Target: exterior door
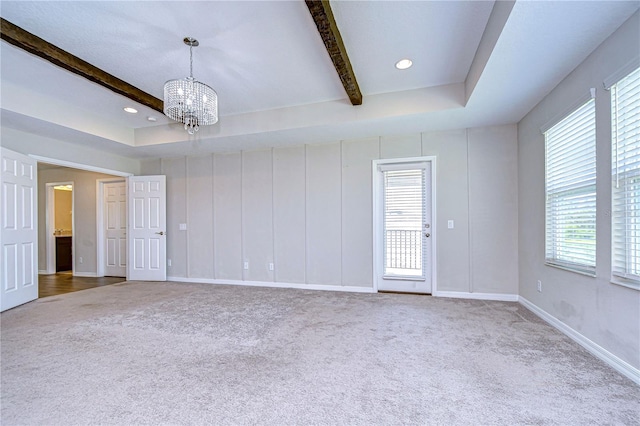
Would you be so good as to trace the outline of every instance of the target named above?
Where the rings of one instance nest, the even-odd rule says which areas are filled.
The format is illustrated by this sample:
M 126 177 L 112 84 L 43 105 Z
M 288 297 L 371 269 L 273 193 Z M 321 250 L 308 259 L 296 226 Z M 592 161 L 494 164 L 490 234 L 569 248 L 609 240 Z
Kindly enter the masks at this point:
M 431 173 L 432 161 L 413 161 L 411 162 L 379 163 L 376 182 L 377 200 L 376 224 L 377 288 L 381 291 L 409 292 L 430 294 L 432 290 L 432 243 L 433 239 Z
M 104 253 L 105 265 L 104 272 L 104 276 L 126 277 L 127 252 L 126 247 L 127 211 L 127 189 L 126 183 L 124 180 L 120 182 L 111 182 L 105 183 L 103 187 L 104 201 L 104 214 L 103 212 L 105 238 Z
M 1 220 L 0 244 L 1 250 L 1 266 L 0 312 L 38 298 L 37 251 L 37 205 L 36 201 L 37 183 L 37 168 L 36 161 L 24 155 L 2 148 L 0 153 Z
M 128 178 L 128 195 L 129 231 L 128 240 L 129 254 L 127 264 L 127 280 L 153 281 L 166 281 L 166 176 L 136 176 Z

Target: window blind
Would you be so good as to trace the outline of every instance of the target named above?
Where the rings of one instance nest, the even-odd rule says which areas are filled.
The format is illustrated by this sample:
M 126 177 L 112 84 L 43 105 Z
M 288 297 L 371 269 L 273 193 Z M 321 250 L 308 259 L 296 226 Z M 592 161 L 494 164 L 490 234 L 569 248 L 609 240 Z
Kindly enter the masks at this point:
M 613 209 L 612 220 L 612 275 L 640 285 L 640 68 L 631 73 L 611 87 L 612 119 L 612 205 Z
M 546 263 L 584 273 L 595 274 L 596 254 L 596 169 L 595 102 L 592 98 L 545 132 L 546 176 L 546 223 L 545 256 Z
M 385 275 L 423 277 L 423 247 L 422 228 L 424 220 L 425 202 L 424 190 L 425 184 L 425 170 L 422 168 L 406 170 L 389 170 L 383 172 L 384 180 L 384 225 L 385 247 Z

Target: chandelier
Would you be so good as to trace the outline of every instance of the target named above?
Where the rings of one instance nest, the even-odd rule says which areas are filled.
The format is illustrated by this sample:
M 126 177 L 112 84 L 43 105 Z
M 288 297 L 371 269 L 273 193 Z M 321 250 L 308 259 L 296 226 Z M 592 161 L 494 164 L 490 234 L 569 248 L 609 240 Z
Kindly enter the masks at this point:
M 197 39 L 189 37 L 185 37 L 183 42 L 190 47 L 190 76 L 186 78 L 167 81 L 164 86 L 164 114 L 174 120 L 184 123 L 184 128 L 191 135 L 198 131 L 201 125 L 214 125 L 218 120 L 218 115 L 217 94 L 210 86 L 198 81 L 193 78 L 193 58 L 192 49 L 200 44 Z

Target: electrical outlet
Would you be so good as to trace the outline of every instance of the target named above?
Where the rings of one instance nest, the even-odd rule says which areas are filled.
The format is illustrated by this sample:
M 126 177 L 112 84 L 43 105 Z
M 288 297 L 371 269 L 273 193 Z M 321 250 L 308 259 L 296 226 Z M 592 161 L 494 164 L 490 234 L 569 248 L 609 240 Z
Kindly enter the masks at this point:
M 244 263 L 244 270 L 248 270 L 249 268 L 249 263 L 250 262 L 246 261 Z
M 186 230 L 187 230 L 187 224 L 185 223 L 180 223 L 179 226 L 179 230 L 183 231 Z
M 269 270 L 272 271 L 274 270 L 274 263 L 269 263 Z
M 447 226 L 448 224 L 448 229 L 453 229 L 454 227 L 454 221 L 452 220 L 448 220 Z
M 542 292 L 542 285 L 541 280 L 538 280 L 537 283 L 537 290 L 538 292 Z
M 83 264 L 83 257 L 79 257 L 79 263 L 82 264 Z
M 167 266 L 170 267 L 172 266 L 172 262 L 171 259 L 167 259 Z

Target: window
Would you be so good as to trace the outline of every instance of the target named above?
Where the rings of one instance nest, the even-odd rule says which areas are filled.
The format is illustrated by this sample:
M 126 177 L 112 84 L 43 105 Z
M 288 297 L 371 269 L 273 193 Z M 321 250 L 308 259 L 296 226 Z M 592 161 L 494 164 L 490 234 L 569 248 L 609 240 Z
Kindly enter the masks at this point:
M 595 275 L 596 254 L 596 171 L 595 100 L 592 98 L 545 132 L 546 176 L 546 238 L 545 259 L 547 264 L 579 272 Z
M 612 117 L 612 253 L 612 275 L 626 283 L 640 285 L 640 67 L 611 87 Z
M 425 206 L 425 168 L 410 169 L 392 170 L 383 171 L 384 181 L 384 231 L 385 249 L 384 276 L 410 277 L 424 277 L 423 258 L 424 244 L 423 229 Z

